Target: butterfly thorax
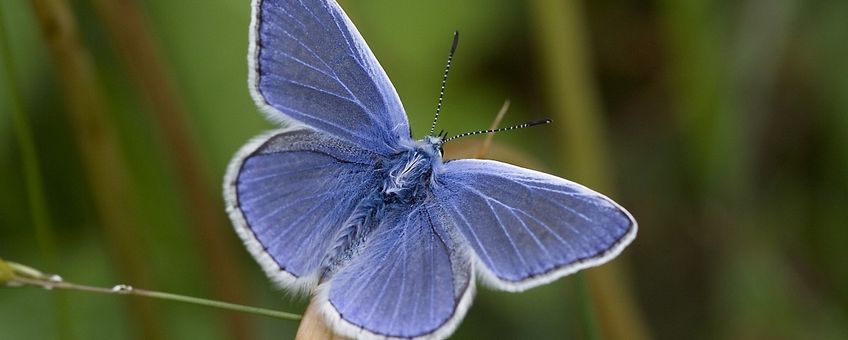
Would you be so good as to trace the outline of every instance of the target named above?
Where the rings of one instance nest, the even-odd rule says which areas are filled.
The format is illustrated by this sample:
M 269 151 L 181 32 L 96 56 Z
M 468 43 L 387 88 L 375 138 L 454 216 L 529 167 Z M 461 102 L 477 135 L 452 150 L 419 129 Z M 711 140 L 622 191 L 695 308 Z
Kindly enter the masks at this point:
M 385 177 L 381 190 L 386 202 L 396 202 L 409 203 L 417 201 L 425 197 L 432 179 L 433 170 L 441 166 L 441 155 L 440 150 L 441 138 L 429 136 L 422 140 L 411 143 L 405 150 L 386 161 L 384 165 Z
M 430 190 L 430 183 L 433 179 L 434 169 L 438 169 L 442 166 L 441 151 L 441 137 L 429 137 L 419 141 L 411 142 L 403 146 L 404 150 L 378 162 L 378 167 L 377 171 L 383 174 L 383 181 L 379 191 L 375 192 L 361 200 L 348 220 L 335 236 L 335 242 L 322 261 L 322 280 L 333 275 L 336 270 L 356 255 L 373 231 L 374 224 L 382 212 L 394 205 L 412 205 L 425 199 L 427 194 Z

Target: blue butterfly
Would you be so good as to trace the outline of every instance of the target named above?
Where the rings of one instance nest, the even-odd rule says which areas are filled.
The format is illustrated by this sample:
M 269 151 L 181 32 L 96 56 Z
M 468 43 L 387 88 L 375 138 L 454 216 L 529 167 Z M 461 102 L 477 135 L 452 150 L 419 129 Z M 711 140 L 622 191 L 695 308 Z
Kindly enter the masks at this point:
M 496 161 L 469 159 L 442 161 L 441 146 L 448 138 L 440 134 L 413 141 L 404 109 L 391 82 L 348 17 L 334 0 L 254 0 L 249 53 L 249 86 L 254 100 L 270 119 L 285 124 L 285 128 L 259 136 L 242 148 L 230 163 L 224 186 L 228 211 L 238 233 L 268 276 L 281 286 L 296 292 L 315 292 L 314 302 L 332 330 L 341 335 L 359 338 L 445 338 L 453 332 L 471 304 L 477 276 L 494 288 L 510 291 L 525 290 L 612 259 L 635 238 L 637 227 L 632 215 L 609 198 L 568 180 Z

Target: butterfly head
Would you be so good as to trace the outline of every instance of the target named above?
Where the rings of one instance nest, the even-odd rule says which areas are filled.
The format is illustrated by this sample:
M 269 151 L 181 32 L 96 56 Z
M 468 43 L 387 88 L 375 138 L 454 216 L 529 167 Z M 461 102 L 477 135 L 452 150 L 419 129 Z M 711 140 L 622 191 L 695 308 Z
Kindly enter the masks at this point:
M 432 154 L 438 154 L 439 158 L 444 157 L 444 152 L 443 145 L 445 141 L 445 135 L 440 133 L 438 136 L 426 136 L 422 141 L 424 145 L 423 149 L 429 149 Z

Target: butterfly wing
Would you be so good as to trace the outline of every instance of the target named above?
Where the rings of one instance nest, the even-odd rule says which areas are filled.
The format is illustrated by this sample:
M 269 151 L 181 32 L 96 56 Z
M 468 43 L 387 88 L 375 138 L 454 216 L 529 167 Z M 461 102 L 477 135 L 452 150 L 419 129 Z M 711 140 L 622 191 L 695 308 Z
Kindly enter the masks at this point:
M 474 289 L 473 273 L 469 255 L 462 253 L 457 243 L 461 236 L 451 234 L 444 225 L 449 222 L 435 205 L 430 204 L 414 205 L 391 205 L 379 213 L 378 222 L 359 255 L 355 257 L 349 265 L 343 268 L 327 283 L 320 286 L 316 301 L 329 324 L 340 334 L 354 338 L 444 338 L 453 331 L 469 307 Z
M 224 185 L 227 208 L 238 233 L 268 275 L 281 285 L 296 291 L 310 289 L 317 283 L 321 261 L 332 245 L 335 235 L 368 193 L 374 191 L 377 183 L 373 166 L 374 154 L 343 141 L 307 128 L 291 127 L 261 136 L 244 147 L 231 161 Z
M 254 0 L 249 57 L 250 87 L 253 98 L 271 119 L 279 121 L 297 121 L 370 151 L 385 154 L 391 153 L 402 138 L 408 139 L 410 135 L 407 119 L 399 98 L 387 76 L 354 26 L 334 0 Z
M 433 188 L 434 194 L 474 252 L 478 271 L 487 283 L 503 290 L 518 291 L 546 283 L 581 269 L 601 264 L 613 258 L 636 237 L 637 224 L 631 215 L 616 203 L 602 195 L 575 183 L 550 175 L 499 162 L 486 160 L 457 160 L 446 163 Z

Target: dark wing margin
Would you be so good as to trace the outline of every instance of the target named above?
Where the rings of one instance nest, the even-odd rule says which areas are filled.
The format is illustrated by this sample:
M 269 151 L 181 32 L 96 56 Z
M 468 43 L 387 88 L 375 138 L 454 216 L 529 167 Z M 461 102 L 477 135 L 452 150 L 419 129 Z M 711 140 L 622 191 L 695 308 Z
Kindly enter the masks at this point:
M 331 0 L 254 0 L 250 32 L 249 63 L 249 86 L 255 103 L 274 121 L 302 123 L 367 150 L 385 155 L 394 151 L 401 139 L 410 139 L 408 122 L 400 100 L 391 82 L 357 30 L 336 2 Z
M 549 282 L 582 269 L 602 264 L 617 256 L 635 237 L 637 229 L 636 221 L 624 208 L 608 198 L 583 186 L 555 176 L 499 162 L 486 160 L 458 160 L 445 163 L 433 189 L 436 198 L 473 251 L 477 270 L 484 282 L 496 288 L 511 291 L 520 291 Z
M 371 153 L 320 132 L 301 127 L 290 127 L 260 136 L 243 147 L 230 163 L 224 184 L 225 199 L 229 215 L 239 236 L 267 274 L 277 283 L 296 292 L 306 293 L 316 286 L 320 276 L 321 261 L 332 246 L 335 235 L 352 214 L 356 206 L 378 185 L 370 158 Z

